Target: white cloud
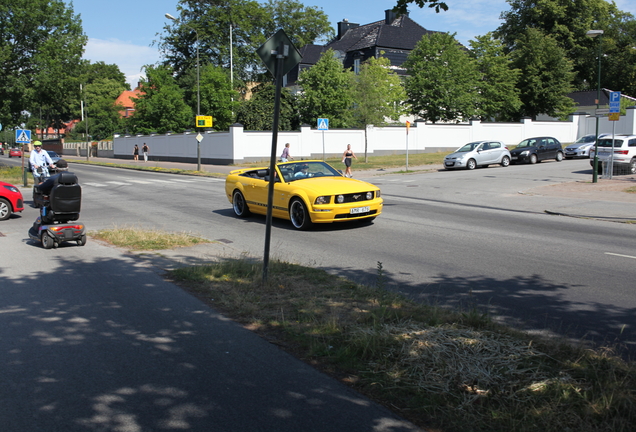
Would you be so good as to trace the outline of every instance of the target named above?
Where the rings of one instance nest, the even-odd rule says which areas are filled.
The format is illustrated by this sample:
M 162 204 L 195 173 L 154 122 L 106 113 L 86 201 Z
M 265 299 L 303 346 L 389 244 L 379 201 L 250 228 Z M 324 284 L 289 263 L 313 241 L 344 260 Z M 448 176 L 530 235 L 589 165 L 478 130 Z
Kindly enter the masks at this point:
M 90 38 L 85 49 L 84 58 L 89 60 L 94 63 L 102 60 L 105 64 L 117 64 L 122 72 L 126 75 L 126 79 L 132 88 L 136 87 L 140 77 L 145 76 L 142 70 L 143 65 L 154 64 L 160 60 L 160 55 L 158 49 L 154 47 L 135 45 L 129 42 L 113 39 L 104 40 L 100 39 Z

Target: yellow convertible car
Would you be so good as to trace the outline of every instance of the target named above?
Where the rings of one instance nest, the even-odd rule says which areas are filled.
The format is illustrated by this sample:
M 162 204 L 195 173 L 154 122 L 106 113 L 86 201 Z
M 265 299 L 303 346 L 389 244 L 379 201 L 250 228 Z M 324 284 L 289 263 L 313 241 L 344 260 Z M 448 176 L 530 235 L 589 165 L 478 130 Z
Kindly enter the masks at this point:
M 290 220 L 295 228 L 302 230 L 309 228 L 313 223 L 327 223 L 357 220 L 372 220 L 382 212 L 383 202 L 379 188 L 369 183 L 359 180 L 345 177 L 337 170 L 323 161 L 279 162 L 275 167 L 275 178 L 272 216 Z M 226 179 L 225 186 L 226 194 L 233 207 L 234 213 L 239 217 L 246 217 L 251 213 L 266 214 L 268 201 L 269 168 L 232 170 Z

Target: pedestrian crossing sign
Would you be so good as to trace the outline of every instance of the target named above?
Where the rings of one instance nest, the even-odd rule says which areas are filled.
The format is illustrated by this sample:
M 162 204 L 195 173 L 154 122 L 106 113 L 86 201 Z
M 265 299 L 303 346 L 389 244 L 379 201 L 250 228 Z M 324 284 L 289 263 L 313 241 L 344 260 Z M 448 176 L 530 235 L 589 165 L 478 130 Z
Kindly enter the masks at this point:
M 31 142 L 31 131 L 29 130 L 23 130 L 17 129 L 19 130 L 16 130 L 15 142 L 18 143 L 23 143 L 27 144 Z
M 329 128 L 329 119 L 325 118 L 319 118 L 318 121 L 318 130 L 328 130 Z

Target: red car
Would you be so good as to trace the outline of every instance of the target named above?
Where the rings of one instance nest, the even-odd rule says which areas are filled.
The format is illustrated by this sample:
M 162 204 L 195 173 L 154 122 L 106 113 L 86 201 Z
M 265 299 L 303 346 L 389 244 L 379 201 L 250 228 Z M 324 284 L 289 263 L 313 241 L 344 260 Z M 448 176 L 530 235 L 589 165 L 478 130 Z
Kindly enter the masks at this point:
M 23 197 L 19 189 L 11 184 L 0 181 L 0 220 L 5 220 L 9 218 L 12 213 L 24 211 L 24 204 Z
M 14 157 L 20 157 L 22 156 L 22 152 L 20 149 L 16 148 L 12 148 L 9 150 L 9 154 L 8 156 L 9 158 Z

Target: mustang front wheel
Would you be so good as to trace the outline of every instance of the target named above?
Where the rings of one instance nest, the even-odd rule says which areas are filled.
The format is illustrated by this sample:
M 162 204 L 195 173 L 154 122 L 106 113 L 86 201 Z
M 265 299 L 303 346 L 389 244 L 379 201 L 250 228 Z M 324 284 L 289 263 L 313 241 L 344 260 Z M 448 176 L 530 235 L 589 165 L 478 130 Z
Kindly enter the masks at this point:
M 290 219 L 292 223 L 295 228 L 301 230 L 305 230 L 309 228 L 312 224 L 311 220 L 305 205 L 303 201 L 299 198 L 295 198 L 291 203 L 289 209 L 289 213 Z
M 235 215 L 241 218 L 246 217 L 250 214 L 250 212 L 243 195 L 239 190 L 235 190 L 233 196 L 233 208 Z

